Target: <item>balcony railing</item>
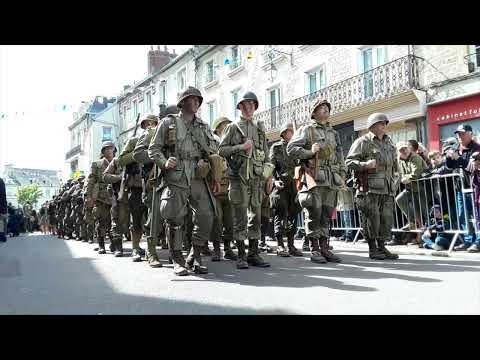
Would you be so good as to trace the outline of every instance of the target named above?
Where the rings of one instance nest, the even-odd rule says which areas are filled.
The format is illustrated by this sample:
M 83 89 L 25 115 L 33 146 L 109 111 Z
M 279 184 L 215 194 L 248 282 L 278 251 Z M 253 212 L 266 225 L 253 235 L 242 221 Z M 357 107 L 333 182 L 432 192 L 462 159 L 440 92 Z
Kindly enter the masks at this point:
M 285 123 L 295 121 L 298 126 L 304 123 L 310 119 L 310 108 L 317 99 L 327 99 L 332 105 L 332 115 L 346 111 L 356 107 L 375 102 L 409 90 L 419 88 L 418 58 L 412 55 L 408 55 L 385 64 L 361 74 L 342 81 L 305 96 L 293 100 L 276 107 L 257 113 L 253 119 L 264 122 L 266 131 L 278 129 Z
M 66 153 L 66 160 L 67 160 L 78 154 L 82 151 L 81 146 L 82 145 L 77 145 Z

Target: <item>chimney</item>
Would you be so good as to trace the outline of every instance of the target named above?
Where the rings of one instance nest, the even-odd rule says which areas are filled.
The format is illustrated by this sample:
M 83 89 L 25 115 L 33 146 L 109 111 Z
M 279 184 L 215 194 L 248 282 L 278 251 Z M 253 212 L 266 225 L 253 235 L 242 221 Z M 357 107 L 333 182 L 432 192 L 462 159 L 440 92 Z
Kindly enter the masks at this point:
M 171 53 L 168 52 L 167 45 L 164 45 L 164 51 L 161 51 L 159 45 L 157 45 L 157 50 L 149 52 L 148 63 L 148 75 L 151 75 L 159 70 L 171 61 L 171 59 L 175 58 L 176 56 L 175 52 Z

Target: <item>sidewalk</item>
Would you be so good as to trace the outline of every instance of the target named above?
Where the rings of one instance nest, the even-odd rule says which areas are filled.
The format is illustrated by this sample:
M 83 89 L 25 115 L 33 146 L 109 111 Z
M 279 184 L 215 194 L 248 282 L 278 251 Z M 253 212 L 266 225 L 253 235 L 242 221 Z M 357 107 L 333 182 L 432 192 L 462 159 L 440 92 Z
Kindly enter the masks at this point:
M 438 251 L 421 248 L 418 247 L 418 245 L 398 245 L 394 246 L 387 246 L 388 250 L 394 253 L 401 255 L 421 255 L 441 257 L 447 257 L 469 259 L 473 259 L 480 260 L 480 253 L 469 253 L 466 251 L 452 251 L 449 255 L 448 250 L 442 251 Z M 330 243 L 334 248 L 339 250 L 356 248 L 357 249 L 364 249 L 368 252 L 368 246 L 366 243 L 358 242 L 354 244 L 351 242 L 345 243 L 344 241 L 334 240 L 336 238 L 331 238 Z

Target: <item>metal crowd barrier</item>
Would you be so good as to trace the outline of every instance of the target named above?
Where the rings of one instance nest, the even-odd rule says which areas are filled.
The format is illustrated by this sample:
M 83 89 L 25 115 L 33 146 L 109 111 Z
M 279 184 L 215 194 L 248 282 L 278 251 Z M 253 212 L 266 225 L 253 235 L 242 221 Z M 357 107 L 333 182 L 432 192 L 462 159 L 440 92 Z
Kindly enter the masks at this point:
M 423 234 L 427 227 L 433 225 L 431 211 L 433 205 L 438 205 L 442 214 L 443 233 L 453 235 L 448 252 L 452 252 L 457 240 L 463 241 L 459 236 L 469 234 L 475 237 L 478 232 L 476 213 L 474 206 L 474 197 L 472 188 L 464 188 L 463 173 L 452 173 L 439 176 L 430 177 L 412 181 L 408 186 L 401 185 L 395 197 L 394 218 L 392 232 L 413 232 Z M 338 202 L 336 210 L 331 219 L 331 230 L 338 231 L 350 231 L 355 232 L 353 243 L 357 242 L 362 229 L 360 214 L 356 206 L 353 188 L 347 191 L 343 190 L 338 192 Z M 406 212 L 402 211 L 396 200 L 402 195 Z M 303 228 L 303 212 L 300 212 L 298 226 Z M 461 196 L 463 209 L 458 209 L 457 196 Z M 449 222 L 445 221 L 444 216 L 448 216 Z M 430 231 L 435 234 L 435 229 Z

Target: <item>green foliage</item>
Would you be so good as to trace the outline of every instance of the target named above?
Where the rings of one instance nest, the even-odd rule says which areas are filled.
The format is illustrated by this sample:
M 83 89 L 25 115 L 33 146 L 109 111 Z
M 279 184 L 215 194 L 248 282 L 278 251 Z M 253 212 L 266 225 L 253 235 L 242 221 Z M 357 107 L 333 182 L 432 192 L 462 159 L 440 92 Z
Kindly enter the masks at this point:
M 23 206 L 26 202 L 30 202 L 34 206 L 42 196 L 43 195 L 42 190 L 40 190 L 37 184 L 29 184 L 31 185 L 26 185 L 18 188 L 17 191 L 17 200 L 19 204 Z

